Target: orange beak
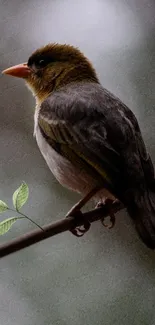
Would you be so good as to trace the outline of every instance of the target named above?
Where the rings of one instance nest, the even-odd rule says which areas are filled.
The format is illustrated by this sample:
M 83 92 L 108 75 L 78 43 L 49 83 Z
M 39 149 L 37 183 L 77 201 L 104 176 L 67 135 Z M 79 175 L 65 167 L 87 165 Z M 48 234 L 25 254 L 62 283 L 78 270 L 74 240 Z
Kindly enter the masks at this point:
M 23 63 L 23 64 L 16 65 L 11 67 L 7 69 L 2 71 L 2 74 L 5 74 L 10 75 L 16 77 L 22 78 L 26 78 L 31 74 L 31 70 L 27 65 L 27 63 Z

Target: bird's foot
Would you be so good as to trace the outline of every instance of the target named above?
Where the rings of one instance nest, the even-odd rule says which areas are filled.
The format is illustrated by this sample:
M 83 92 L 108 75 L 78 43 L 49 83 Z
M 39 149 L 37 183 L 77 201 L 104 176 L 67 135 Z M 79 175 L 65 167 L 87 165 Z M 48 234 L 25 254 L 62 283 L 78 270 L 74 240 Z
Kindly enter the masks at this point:
M 70 230 L 72 234 L 73 234 L 78 237 L 80 237 L 84 235 L 90 228 L 90 224 L 91 225 L 89 221 L 85 219 L 81 211 L 82 207 L 101 189 L 99 187 L 95 187 L 83 197 L 80 201 L 75 204 L 67 214 L 66 217 L 73 217 L 75 218 L 75 222 L 76 224 L 79 220 L 82 225 L 82 226 L 75 227 L 75 228 Z
M 117 202 L 119 202 L 119 200 L 117 199 L 113 200 L 109 198 L 106 198 L 104 202 L 103 201 L 99 201 L 96 207 L 96 208 L 100 208 L 101 207 L 106 206 L 108 211 L 108 215 L 110 218 L 110 224 L 106 224 L 105 221 L 105 217 L 102 219 L 101 220 L 102 225 L 107 228 L 110 229 L 112 229 L 114 227 L 115 223 L 115 215 L 113 209 L 113 204 Z
M 81 226 L 76 227 L 72 229 L 70 229 L 70 232 L 77 237 L 82 237 L 90 228 L 90 223 L 89 221 L 84 219 L 82 212 L 75 206 L 73 206 L 73 208 L 67 213 L 66 218 L 70 217 L 74 217 L 75 218 L 75 222 L 82 221 L 80 222 L 84 224 Z

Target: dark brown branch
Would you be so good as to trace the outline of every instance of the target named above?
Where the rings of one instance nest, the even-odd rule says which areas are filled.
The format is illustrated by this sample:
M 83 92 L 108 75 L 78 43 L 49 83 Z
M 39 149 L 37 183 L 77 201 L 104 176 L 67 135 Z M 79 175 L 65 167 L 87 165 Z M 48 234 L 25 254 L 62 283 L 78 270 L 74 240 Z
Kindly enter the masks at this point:
M 103 207 L 95 209 L 85 213 L 84 212 L 80 218 L 81 219 L 76 220 L 72 217 L 69 217 L 48 225 L 43 226 L 44 231 L 37 229 L 33 231 L 23 235 L 13 240 L 8 242 L 1 245 L 0 246 L 0 258 L 1 258 L 8 255 L 12 253 L 20 250 L 24 248 L 32 245 L 47 238 L 51 237 L 55 235 L 72 229 L 75 227 L 83 225 L 83 223 L 82 219 L 88 220 L 91 223 L 100 219 L 105 219 L 108 215 L 108 208 L 105 204 Z M 119 202 L 114 202 L 113 205 L 113 209 L 114 213 L 115 213 L 122 209 L 123 205 Z

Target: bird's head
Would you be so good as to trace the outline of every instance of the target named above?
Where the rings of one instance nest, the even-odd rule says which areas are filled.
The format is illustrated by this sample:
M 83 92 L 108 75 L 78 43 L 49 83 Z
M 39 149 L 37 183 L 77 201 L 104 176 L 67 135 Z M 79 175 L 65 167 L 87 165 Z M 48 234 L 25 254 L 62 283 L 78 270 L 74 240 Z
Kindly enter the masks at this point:
M 42 102 L 52 91 L 57 89 L 69 83 L 74 82 L 85 81 L 98 82 L 95 70 L 89 61 L 80 51 L 80 50 L 72 46 L 68 45 L 53 44 L 49 44 L 37 50 L 31 55 L 26 63 L 20 64 L 7 69 L 3 71 L 4 74 L 11 75 L 17 77 L 24 78 L 29 87 L 32 91 L 38 101 Z

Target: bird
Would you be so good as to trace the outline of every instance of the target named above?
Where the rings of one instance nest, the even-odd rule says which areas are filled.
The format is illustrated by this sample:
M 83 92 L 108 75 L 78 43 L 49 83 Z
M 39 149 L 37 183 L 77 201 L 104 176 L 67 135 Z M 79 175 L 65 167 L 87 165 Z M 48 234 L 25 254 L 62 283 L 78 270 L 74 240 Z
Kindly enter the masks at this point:
M 80 194 L 82 198 L 70 211 L 68 215 L 75 215 L 86 204 L 89 199 L 94 199 L 95 202 L 105 202 L 105 198 L 112 201 L 119 200 L 126 208 L 132 220 L 136 230 L 143 243 L 151 249 L 155 249 L 155 182 L 153 162 L 146 148 L 136 116 L 119 98 L 103 87 L 91 62 L 77 47 L 68 44 L 50 43 L 34 51 L 26 62 L 6 69 L 1 73 L 16 77 L 23 78 L 35 97 L 36 105 L 34 116 L 34 135 L 39 148 L 48 166 L 60 184 Z M 85 232 L 89 227 L 88 223 L 85 227 Z

